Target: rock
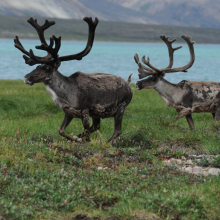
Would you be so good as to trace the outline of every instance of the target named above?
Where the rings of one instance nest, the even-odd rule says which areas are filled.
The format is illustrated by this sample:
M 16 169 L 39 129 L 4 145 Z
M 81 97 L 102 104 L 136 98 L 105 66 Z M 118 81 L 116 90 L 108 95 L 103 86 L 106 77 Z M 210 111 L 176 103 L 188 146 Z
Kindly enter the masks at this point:
M 189 160 L 188 161 L 187 159 L 186 164 L 190 165 L 194 164 L 193 163 L 191 159 Z
M 36 162 L 32 159 L 28 158 L 28 161 L 32 162 Z
M 203 173 L 202 174 L 206 176 L 209 174 L 208 171 L 203 171 Z
M 216 175 L 220 174 L 220 169 L 218 168 L 210 168 L 208 171 L 209 174 Z
M 103 170 L 103 167 L 98 167 L 99 172 L 101 170 Z
M 207 171 L 211 168 L 209 167 L 205 168 L 204 167 L 203 171 Z
M 77 138 L 76 142 L 77 141 L 78 142 L 82 142 L 82 138 Z
M 189 167 L 185 168 L 185 171 L 189 173 L 192 173 L 192 167 Z
M 164 160 L 163 159 L 162 163 L 166 164 L 171 162 L 168 160 Z
M 165 164 L 167 165 L 165 166 L 172 167 L 173 165 L 173 164 L 169 162 Z
M 185 160 L 187 159 L 183 156 L 181 156 L 181 160 Z
M 176 160 L 177 164 L 181 165 L 182 163 L 183 162 L 179 159 Z
M 194 174 L 198 174 L 202 173 L 202 167 L 195 166 L 194 168 L 193 166 L 192 173 Z

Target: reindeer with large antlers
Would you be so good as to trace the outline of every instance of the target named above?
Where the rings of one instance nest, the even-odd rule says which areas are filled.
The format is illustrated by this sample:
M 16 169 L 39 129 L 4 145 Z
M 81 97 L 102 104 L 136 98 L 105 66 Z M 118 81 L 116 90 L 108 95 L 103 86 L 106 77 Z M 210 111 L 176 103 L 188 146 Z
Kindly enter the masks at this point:
M 191 41 L 191 37 L 185 35 L 181 36 L 186 42 L 189 48 L 191 58 L 188 64 L 182 67 L 172 68 L 173 64 L 173 59 L 174 51 L 179 49 L 182 47 L 173 48 L 172 44 L 176 39 L 169 41 L 168 37 L 163 35 L 159 37 L 167 44 L 169 56 L 170 59 L 169 64 L 166 68 L 160 69 L 157 68 L 152 65 L 149 58 L 145 59 L 145 56 L 143 56 L 142 61 L 146 66 L 140 63 L 139 59 L 138 54 L 135 54 L 134 58 L 139 67 L 139 78 L 141 79 L 145 77 L 150 76 L 146 79 L 141 81 L 136 82 L 136 87 L 141 90 L 142 89 L 149 89 L 154 88 L 159 95 L 161 96 L 168 106 L 175 108 L 178 114 L 174 119 L 178 119 L 185 116 L 191 130 L 195 129 L 192 117 L 192 113 L 207 112 L 212 113 L 213 117 L 218 120 L 220 119 L 220 84 L 216 82 L 200 81 L 202 82 L 192 81 L 188 81 L 184 80 L 177 84 L 173 84 L 167 81 L 163 78 L 166 73 L 182 72 L 186 72 L 193 64 L 195 59 L 194 49 L 193 45 L 195 42 Z
M 90 74 L 81 72 L 76 72 L 68 77 L 62 75 L 58 70 L 58 68 L 62 61 L 80 60 L 89 53 L 93 45 L 95 30 L 98 23 L 98 18 L 93 22 L 92 18 L 85 17 L 84 20 L 88 23 L 89 29 L 87 45 L 83 51 L 79 53 L 71 55 L 59 57 L 58 53 L 61 45 L 61 37 L 57 38 L 53 35 L 50 39 L 50 44 L 48 45 L 44 36 L 44 31 L 51 26 L 55 24 L 55 22 L 46 20 L 44 24 L 41 26 L 32 18 L 28 19 L 28 21 L 36 30 L 42 45 L 35 48 L 46 51 L 48 54 L 44 57 L 35 56 L 32 50 L 26 51 L 20 42 L 18 37 L 15 38 L 15 47 L 25 54 L 23 57 L 26 63 L 30 65 L 40 64 L 36 69 L 24 76 L 24 82 L 29 85 L 33 85 L 35 83 L 44 83 L 47 91 L 49 92 L 55 104 L 64 111 L 65 115 L 63 122 L 59 131 L 60 135 L 72 141 L 81 141 L 81 138 L 85 136 L 88 141 L 90 138 L 90 134 L 100 128 L 100 118 L 114 117 L 115 125 L 114 135 L 108 140 L 110 141 L 122 134 L 121 129 L 122 120 L 125 109 L 130 102 L 133 94 L 129 85 L 132 75 L 129 76 L 128 81 L 114 75 L 101 73 L 94 73 Z M 66 128 L 72 120 L 74 118 L 81 118 L 85 131 L 77 136 L 72 137 L 64 132 Z M 89 116 L 92 117 L 93 123 L 91 128 L 89 122 Z

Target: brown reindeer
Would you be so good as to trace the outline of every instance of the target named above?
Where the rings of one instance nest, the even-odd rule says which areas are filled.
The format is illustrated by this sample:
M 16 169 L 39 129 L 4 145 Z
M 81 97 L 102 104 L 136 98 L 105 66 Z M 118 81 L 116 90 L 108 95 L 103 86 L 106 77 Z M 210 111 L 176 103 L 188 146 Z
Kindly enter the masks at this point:
M 167 44 L 169 55 L 169 64 L 166 68 L 160 69 L 157 68 L 152 65 L 149 58 L 145 59 L 145 56 L 143 56 L 142 61 L 145 65 L 141 64 L 139 60 L 138 54 L 135 54 L 134 58 L 139 67 L 139 78 L 141 79 L 147 76 L 151 76 L 146 79 L 136 82 L 136 87 L 141 90 L 142 89 L 149 89 L 154 88 L 159 95 L 161 96 L 168 106 L 175 108 L 178 114 L 174 119 L 178 119 L 185 116 L 191 130 L 195 129 L 192 117 L 192 113 L 208 112 L 211 113 L 216 120 L 220 120 L 220 83 L 216 82 L 202 81 L 201 82 L 195 81 L 188 81 L 184 80 L 177 84 L 173 84 L 169 82 L 164 79 L 165 73 L 186 72 L 193 65 L 195 58 L 194 49 L 193 45 L 195 42 L 191 41 L 191 37 L 183 35 L 181 37 L 185 40 L 188 45 L 190 53 L 191 58 L 188 64 L 182 67 L 172 68 L 173 64 L 173 59 L 174 51 L 179 49 L 182 47 L 173 48 L 172 44 L 176 39 L 169 41 L 167 36 L 163 35 L 159 37 Z
M 110 141 L 117 137 L 122 133 L 121 128 L 122 120 L 125 109 L 130 102 L 133 94 L 129 85 L 132 75 L 129 77 L 128 81 L 126 81 L 120 77 L 114 75 L 101 73 L 94 73 L 90 74 L 81 72 L 76 72 L 67 78 L 58 71 L 58 68 L 63 61 L 80 60 L 89 53 L 93 45 L 95 30 L 98 23 L 98 18 L 93 22 L 92 18 L 85 17 L 84 20 L 88 23 L 89 29 L 88 40 L 85 49 L 81 52 L 76 54 L 60 57 L 58 54 L 61 44 L 61 37 L 57 38 L 53 35 L 50 39 L 50 44 L 48 45 L 44 36 L 44 31 L 51 26 L 55 24 L 55 22 L 46 20 L 44 24 L 41 26 L 32 18 L 28 19 L 28 21 L 36 30 L 42 44 L 36 48 L 48 52 L 47 56 L 43 57 L 35 56 L 32 50 L 29 52 L 24 49 L 17 36 L 14 41 L 16 47 L 26 55 L 23 56 L 27 64 L 31 65 L 40 64 L 36 69 L 24 76 L 24 82 L 29 85 L 33 85 L 35 83 L 44 83 L 47 91 L 49 92 L 55 104 L 64 111 L 65 114 L 63 122 L 59 131 L 60 135 L 72 141 L 81 141 L 81 138 L 85 136 L 88 141 L 89 139 L 90 133 L 100 129 L 100 118 L 114 117 L 115 127 L 114 133 L 109 140 Z M 84 132 L 76 136 L 72 137 L 64 132 L 66 128 L 72 120 L 74 118 L 81 118 L 84 128 Z M 91 128 L 89 122 L 89 116 L 92 117 L 93 123 Z

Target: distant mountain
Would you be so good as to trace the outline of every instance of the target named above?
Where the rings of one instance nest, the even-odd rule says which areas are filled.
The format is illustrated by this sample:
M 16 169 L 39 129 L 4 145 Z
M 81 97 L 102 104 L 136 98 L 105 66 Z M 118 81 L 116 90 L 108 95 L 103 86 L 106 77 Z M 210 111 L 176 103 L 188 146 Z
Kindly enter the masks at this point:
M 220 0 L 150 0 L 0 0 L 0 15 L 15 16 L 50 17 L 68 19 L 81 19 L 86 16 L 98 17 L 101 20 L 106 21 L 127 22 L 131 23 L 154 24 L 184 26 L 197 27 L 220 28 Z
M 186 26 L 195 27 L 220 28 L 220 0 L 108 0 L 109 2 L 117 4 L 120 6 L 128 8 L 146 15 L 152 19 L 156 23 L 164 25 Z

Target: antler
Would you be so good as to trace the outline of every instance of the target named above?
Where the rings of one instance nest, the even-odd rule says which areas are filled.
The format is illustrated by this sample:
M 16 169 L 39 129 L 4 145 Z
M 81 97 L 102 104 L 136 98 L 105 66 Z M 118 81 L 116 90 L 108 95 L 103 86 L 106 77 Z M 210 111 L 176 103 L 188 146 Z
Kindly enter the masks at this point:
M 54 35 L 51 39 L 50 37 L 50 45 L 48 46 L 44 36 L 44 31 L 50 27 L 51 26 L 55 24 L 55 23 L 56 22 L 52 21 L 45 20 L 45 23 L 41 26 L 37 23 L 37 19 L 34 20 L 32 17 L 27 20 L 36 30 L 38 34 L 40 40 L 42 44 L 41 46 L 36 46 L 37 49 L 41 49 L 46 51 L 49 53 L 44 57 L 35 56 L 32 50 L 29 52 L 25 50 L 18 37 L 17 35 L 14 40 L 15 44 L 16 49 L 17 48 L 25 54 L 28 56 L 23 55 L 24 60 L 25 58 L 25 63 L 31 65 L 31 66 L 40 63 L 49 63 L 53 62 L 58 59 L 58 55 L 57 54 L 59 49 L 56 48 L 60 48 L 60 38 L 56 38 Z M 56 45 L 55 49 L 52 48 L 54 43 L 55 40 Z M 54 60 L 50 60 L 53 58 L 54 58 Z M 56 54 L 54 53 L 57 52 Z
M 40 40 L 42 44 L 40 46 L 36 46 L 36 49 L 44 50 L 48 52 L 47 56 L 43 57 L 35 56 L 32 50 L 29 51 L 29 52 L 25 50 L 23 46 L 20 42 L 18 37 L 16 36 L 14 40 L 15 44 L 16 49 L 17 48 L 24 53 L 23 57 L 25 60 L 26 64 L 33 65 L 40 63 L 44 63 L 49 64 L 53 63 L 59 60 L 60 62 L 64 61 L 73 60 L 80 60 L 89 53 L 93 45 L 94 38 L 95 32 L 96 27 L 99 21 L 96 17 L 94 23 L 92 19 L 92 18 L 85 17 L 83 20 L 87 22 L 89 27 L 89 31 L 87 44 L 85 49 L 81 52 L 76 54 L 65 56 L 59 57 L 58 54 L 61 44 L 61 37 L 57 38 L 53 35 L 50 39 L 50 44 L 48 45 L 45 39 L 44 35 L 44 31 L 51 26 L 55 24 L 55 22 L 46 20 L 44 24 L 41 26 L 37 23 L 37 19 L 33 20 L 32 16 L 28 21 L 36 30 L 38 34 Z M 54 43 L 55 41 L 55 48 L 53 48 Z
M 174 39 L 170 41 L 169 42 L 169 37 L 164 36 L 166 35 L 161 35 L 160 37 L 166 44 L 168 48 L 168 50 L 170 61 L 168 66 L 167 67 L 167 68 L 171 68 L 173 65 L 173 57 L 174 51 L 178 50 L 179 49 L 183 47 L 181 46 L 174 48 L 172 47 L 172 43 L 173 43 L 177 40 L 175 39 Z
M 58 59 L 62 62 L 63 61 L 76 60 L 80 60 L 89 53 L 93 45 L 94 38 L 96 26 L 97 26 L 99 21 L 96 17 L 94 23 L 92 19 L 93 18 L 84 17 L 83 20 L 88 23 L 89 28 L 87 44 L 85 48 L 82 52 L 76 54 L 64 56 L 63 56 Z
M 173 64 L 173 57 L 174 51 L 180 49 L 181 47 L 172 48 L 172 43 L 176 41 L 176 39 L 169 41 L 167 37 L 165 35 L 161 35 L 160 37 L 166 44 L 168 48 L 169 56 L 170 59 L 169 64 L 166 68 L 160 69 L 158 69 L 151 64 L 150 65 L 150 61 L 149 56 L 146 61 L 145 56 L 143 56 L 142 61 L 144 64 L 148 66 L 149 67 L 145 67 L 140 63 L 139 59 L 138 54 L 135 54 L 134 58 L 139 67 L 138 71 L 140 72 L 139 77 L 140 79 L 145 77 L 151 75 L 157 74 L 162 75 L 166 73 L 181 72 L 187 72 L 187 68 L 188 69 L 193 65 L 195 58 L 194 49 L 193 44 L 196 42 L 192 41 L 190 36 L 183 35 L 181 36 L 186 42 L 189 48 L 191 58 L 188 64 L 182 67 L 174 68 L 172 68 Z
M 37 63 L 43 63 L 47 64 L 56 62 L 59 59 L 58 52 L 60 48 L 61 44 L 61 37 L 57 38 L 53 35 L 50 39 L 50 45 L 49 45 L 42 43 L 42 45 L 38 46 L 36 46 L 36 49 L 44 50 L 48 52 L 48 55 L 46 57 L 40 58 L 34 55 L 33 51 L 31 49 L 30 52 L 30 58 L 36 62 Z M 54 43 L 55 41 L 55 48 L 53 48 Z
M 45 20 L 45 23 L 41 26 L 37 23 L 37 19 L 33 19 L 32 17 L 28 19 L 27 22 L 31 24 L 36 30 L 40 39 L 41 43 L 47 45 L 48 47 L 48 45 L 45 39 L 44 35 L 44 31 L 50 27 L 51 26 L 55 24 L 55 21 L 51 21 Z

